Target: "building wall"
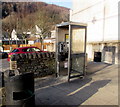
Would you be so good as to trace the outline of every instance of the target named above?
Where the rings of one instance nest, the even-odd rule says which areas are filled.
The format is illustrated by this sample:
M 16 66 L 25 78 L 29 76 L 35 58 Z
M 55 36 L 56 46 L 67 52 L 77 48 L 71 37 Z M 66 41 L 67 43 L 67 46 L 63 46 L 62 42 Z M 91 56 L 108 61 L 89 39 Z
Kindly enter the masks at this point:
M 58 32 L 59 36 L 58 34 L 58 39 L 59 41 L 57 42 L 65 42 L 65 34 L 69 34 L 69 33 L 68 29 L 59 29 Z
M 118 44 L 120 44 L 116 41 L 118 41 L 118 4 L 119 0 L 73 0 L 73 9 L 70 13 L 70 20 L 76 22 L 81 22 L 86 23 L 88 24 L 87 31 L 87 48 L 88 58 L 91 60 L 95 59 L 94 58 L 94 52 L 100 52 L 102 53 L 102 61 L 108 62 L 109 63 L 113 62 L 118 63 Z M 113 52 L 104 52 L 105 49 L 110 51 L 111 49 L 111 47 Z M 116 57 L 114 58 L 111 59 L 116 61 L 114 61 L 108 60 L 112 57 Z M 106 55 L 105 58 L 103 56 Z M 105 46 L 107 45 L 108 47 Z M 114 48 L 116 49 L 113 49 Z

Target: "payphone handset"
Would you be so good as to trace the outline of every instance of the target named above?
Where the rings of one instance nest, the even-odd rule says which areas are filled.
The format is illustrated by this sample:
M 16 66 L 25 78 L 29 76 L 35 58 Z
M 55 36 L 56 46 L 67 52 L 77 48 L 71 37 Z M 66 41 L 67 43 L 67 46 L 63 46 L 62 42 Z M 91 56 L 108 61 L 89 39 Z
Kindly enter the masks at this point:
M 68 47 L 66 42 L 59 42 L 58 45 L 58 49 L 59 53 L 64 53 L 68 52 Z

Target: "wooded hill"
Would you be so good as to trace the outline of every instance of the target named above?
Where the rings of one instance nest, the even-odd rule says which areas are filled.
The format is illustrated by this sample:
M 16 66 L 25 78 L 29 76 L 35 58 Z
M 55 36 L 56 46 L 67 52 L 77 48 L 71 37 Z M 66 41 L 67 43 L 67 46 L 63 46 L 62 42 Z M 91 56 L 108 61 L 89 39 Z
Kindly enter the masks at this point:
M 42 34 L 46 36 L 48 36 L 50 35 L 50 31 L 54 29 L 55 25 L 56 24 L 61 23 L 63 21 L 68 21 L 69 19 L 69 9 L 64 7 L 56 6 L 58 5 L 49 4 L 42 2 L 2 2 L 2 31 L 4 36 L 7 32 L 7 35 L 11 36 L 10 35 L 13 29 L 14 29 L 19 33 L 27 32 L 28 31 L 32 31 L 33 34 L 35 31 L 35 25 L 38 25 L 42 31 Z

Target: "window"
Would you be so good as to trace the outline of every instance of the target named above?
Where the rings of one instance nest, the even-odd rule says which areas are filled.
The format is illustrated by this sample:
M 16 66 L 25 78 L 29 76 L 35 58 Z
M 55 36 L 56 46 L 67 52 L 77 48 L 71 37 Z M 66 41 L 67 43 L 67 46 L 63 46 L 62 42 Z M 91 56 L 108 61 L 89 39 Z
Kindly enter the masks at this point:
M 32 49 L 30 48 L 28 48 L 26 52 L 32 52 Z
M 26 48 L 21 50 L 24 52 L 27 52 L 27 49 L 29 48 Z
M 15 49 L 11 52 L 19 52 L 19 50 L 17 49 Z
M 26 48 L 21 50 L 24 52 L 36 52 L 40 51 L 40 49 L 36 48 Z
M 35 52 L 36 51 L 37 52 L 41 50 L 37 48 L 33 48 Z

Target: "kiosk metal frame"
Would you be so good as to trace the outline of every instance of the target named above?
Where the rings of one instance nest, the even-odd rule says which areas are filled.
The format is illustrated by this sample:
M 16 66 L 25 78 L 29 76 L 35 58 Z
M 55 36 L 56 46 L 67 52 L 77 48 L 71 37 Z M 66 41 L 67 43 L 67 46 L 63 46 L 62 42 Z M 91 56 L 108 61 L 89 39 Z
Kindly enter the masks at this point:
M 69 36 L 68 41 L 69 41 L 68 48 L 68 55 L 67 59 L 68 65 L 68 80 L 69 82 L 71 78 L 79 77 L 87 75 L 86 74 L 87 59 L 86 48 L 87 31 L 87 24 L 83 23 L 71 22 L 64 22 L 60 24 L 57 24 L 56 27 L 56 76 L 59 77 L 60 75 L 60 62 L 59 57 L 62 57 L 62 55 L 60 55 L 59 48 L 60 50 L 59 43 L 60 42 L 65 42 L 65 38 L 63 41 L 64 36 L 63 37 L 61 36 L 63 32 L 63 36 L 64 35 L 65 35 L 64 31 L 68 33 Z M 75 73 L 76 73 L 78 74 L 75 75 L 71 75 Z M 79 46 L 79 47 L 76 46 L 80 45 Z M 81 36 L 79 37 L 77 36 Z M 76 39 L 78 38 L 78 40 Z M 79 42 L 77 41 L 79 40 Z

